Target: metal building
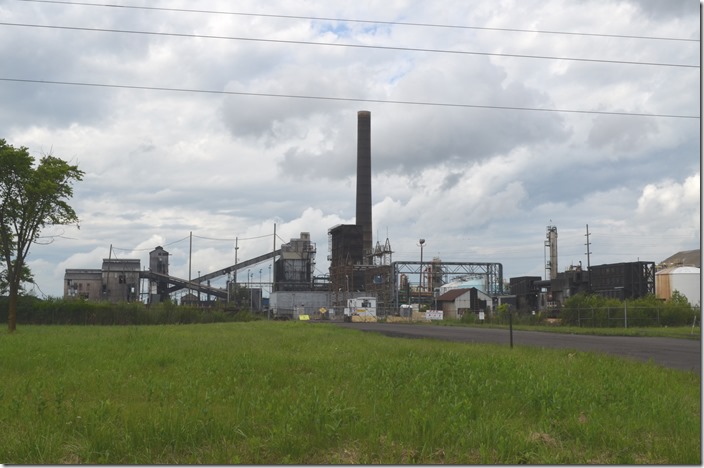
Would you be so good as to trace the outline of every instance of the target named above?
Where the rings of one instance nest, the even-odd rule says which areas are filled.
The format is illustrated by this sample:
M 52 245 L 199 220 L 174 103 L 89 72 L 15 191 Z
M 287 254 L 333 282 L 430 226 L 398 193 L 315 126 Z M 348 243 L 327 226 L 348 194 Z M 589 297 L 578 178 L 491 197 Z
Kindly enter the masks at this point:
M 313 276 L 315 265 L 316 244 L 312 243 L 308 232 L 301 232 L 299 239 L 291 239 L 289 243 L 281 245 L 280 256 L 275 265 L 275 291 L 304 291 L 313 289 Z
M 649 294 L 655 294 L 655 262 L 638 261 L 636 262 L 629 262 L 591 266 L 589 274 L 592 291 L 597 294 L 618 299 L 633 299 L 645 296 Z

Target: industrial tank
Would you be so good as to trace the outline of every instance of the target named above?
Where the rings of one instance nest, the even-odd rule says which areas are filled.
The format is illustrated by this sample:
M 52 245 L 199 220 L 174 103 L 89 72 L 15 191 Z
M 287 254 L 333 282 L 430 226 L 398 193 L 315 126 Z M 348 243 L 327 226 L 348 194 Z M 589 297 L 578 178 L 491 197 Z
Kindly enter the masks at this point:
M 655 286 L 657 298 L 669 300 L 675 290 L 685 296 L 692 306 L 701 305 L 701 296 L 700 269 L 695 267 L 685 266 L 667 268 L 656 272 L 655 279 Z

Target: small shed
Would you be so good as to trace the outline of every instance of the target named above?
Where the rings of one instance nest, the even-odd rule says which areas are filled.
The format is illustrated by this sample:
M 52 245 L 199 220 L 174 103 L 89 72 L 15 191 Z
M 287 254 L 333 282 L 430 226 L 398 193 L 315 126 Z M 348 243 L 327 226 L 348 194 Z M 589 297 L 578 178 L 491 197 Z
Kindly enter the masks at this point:
M 437 298 L 438 306 L 443 312 L 445 319 L 459 319 L 466 313 L 470 312 L 477 313 L 480 311 L 487 311 L 491 304 L 491 298 L 481 291 L 476 288 L 461 288 L 448 291 L 441 295 Z

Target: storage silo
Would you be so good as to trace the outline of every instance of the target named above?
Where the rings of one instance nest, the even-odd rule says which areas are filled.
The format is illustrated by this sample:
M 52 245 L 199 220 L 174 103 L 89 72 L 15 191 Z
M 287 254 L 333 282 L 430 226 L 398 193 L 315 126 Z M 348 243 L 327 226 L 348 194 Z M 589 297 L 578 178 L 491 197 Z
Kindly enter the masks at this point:
M 663 269 L 655 273 L 655 282 L 656 296 L 661 299 L 667 300 L 671 299 L 673 291 L 676 291 L 685 296 L 692 306 L 696 306 L 701 304 L 701 277 L 699 268 L 687 266 L 680 266 Z

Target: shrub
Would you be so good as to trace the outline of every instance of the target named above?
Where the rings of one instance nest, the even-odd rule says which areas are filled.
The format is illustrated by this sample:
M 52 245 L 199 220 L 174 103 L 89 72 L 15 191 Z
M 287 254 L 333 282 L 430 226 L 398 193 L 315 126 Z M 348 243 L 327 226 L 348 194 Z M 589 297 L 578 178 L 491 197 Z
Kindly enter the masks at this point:
M 597 295 L 578 294 L 567 299 L 561 314 L 563 325 L 599 327 L 625 327 L 627 322 L 628 327 L 669 326 L 681 326 L 691 324 L 698 310 L 691 307 L 685 297 L 675 291 L 671 300 L 663 301 L 651 294 L 641 298 L 624 301 L 604 297 Z
M 258 316 L 247 310 L 235 312 L 227 311 L 221 308 L 205 309 L 192 306 L 180 306 L 170 301 L 152 305 L 122 302 L 118 303 L 96 302 L 79 299 L 68 300 L 53 298 L 43 300 L 33 297 L 19 297 L 17 318 L 18 324 L 51 325 L 141 325 L 209 323 L 238 321 L 243 322 L 259 320 Z M 0 322 L 7 322 L 8 299 L 0 296 Z

